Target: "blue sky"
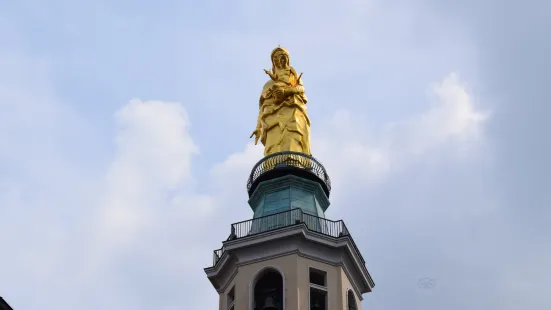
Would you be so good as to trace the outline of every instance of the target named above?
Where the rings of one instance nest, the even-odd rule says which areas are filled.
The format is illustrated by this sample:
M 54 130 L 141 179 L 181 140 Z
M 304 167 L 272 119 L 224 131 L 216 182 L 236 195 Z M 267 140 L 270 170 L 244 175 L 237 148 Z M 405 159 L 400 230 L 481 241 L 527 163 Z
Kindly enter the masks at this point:
M 246 176 L 263 151 L 248 138 L 255 126 L 260 90 L 267 77 L 261 69 L 270 67 L 269 52 L 280 43 L 291 51 L 291 64 L 303 74 L 312 126 L 312 152 L 327 167 L 334 185 L 328 217 L 345 220 L 366 260 L 377 287 L 364 297 L 363 306 L 372 309 L 546 309 L 551 303 L 546 284 L 551 272 L 550 190 L 551 125 L 546 121 L 551 113 L 547 91 L 551 61 L 551 3 L 544 1 L 420 1 L 242 1 L 52 1 L 23 0 L 0 2 L 0 248 L 0 294 L 16 309 L 217 309 L 217 295 L 201 269 L 211 262 L 212 252 L 229 233 L 229 224 L 251 217 L 245 189 Z M 434 289 L 420 289 L 417 284 L 422 277 L 436 280 Z

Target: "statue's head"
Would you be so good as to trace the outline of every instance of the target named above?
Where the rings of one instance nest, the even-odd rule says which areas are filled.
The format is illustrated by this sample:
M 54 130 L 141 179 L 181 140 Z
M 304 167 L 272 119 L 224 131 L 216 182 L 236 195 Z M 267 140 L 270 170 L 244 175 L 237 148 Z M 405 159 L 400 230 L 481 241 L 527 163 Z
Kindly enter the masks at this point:
M 271 56 L 272 63 L 273 67 L 273 69 L 285 69 L 289 67 L 290 60 L 289 62 L 290 57 L 289 53 L 286 49 L 281 47 L 277 47 L 272 51 Z

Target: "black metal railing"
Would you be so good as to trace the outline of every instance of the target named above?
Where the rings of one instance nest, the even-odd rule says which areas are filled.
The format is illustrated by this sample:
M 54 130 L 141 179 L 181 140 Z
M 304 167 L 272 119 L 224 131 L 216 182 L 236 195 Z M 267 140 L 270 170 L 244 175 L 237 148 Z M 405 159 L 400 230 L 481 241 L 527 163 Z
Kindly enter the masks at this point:
M 312 215 L 305 212 L 301 209 L 296 208 L 291 210 L 273 214 L 240 222 L 231 225 L 231 234 L 227 240 L 233 240 L 245 237 L 267 232 L 286 227 L 303 224 L 311 231 L 337 238 L 345 236 L 349 236 L 355 249 L 363 263 L 365 264 L 365 261 L 361 255 L 346 226 L 342 220 L 334 221 Z M 214 267 L 220 259 L 225 251 L 224 247 L 214 251 Z
M 280 152 L 268 155 L 259 161 L 253 168 L 247 182 L 247 190 L 251 195 L 258 179 L 266 173 L 272 171 L 282 168 L 293 168 L 308 172 L 321 181 L 325 191 L 329 195 L 331 188 L 331 181 L 323 165 L 316 159 L 312 156 L 303 153 L 287 151 L 288 152 Z
M 280 228 L 302 223 L 306 224 L 308 229 L 326 235 L 334 237 L 339 237 L 347 234 L 347 233 L 343 220 L 334 221 L 319 217 L 306 213 L 300 208 L 256 218 L 232 224 L 231 229 L 233 236 L 229 238 L 235 239 L 269 231 Z
M 214 250 L 213 253 L 213 266 L 216 266 L 217 262 L 219 261 L 222 256 L 222 255 L 225 251 L 224 248 L 219 248 L 221 249 Z

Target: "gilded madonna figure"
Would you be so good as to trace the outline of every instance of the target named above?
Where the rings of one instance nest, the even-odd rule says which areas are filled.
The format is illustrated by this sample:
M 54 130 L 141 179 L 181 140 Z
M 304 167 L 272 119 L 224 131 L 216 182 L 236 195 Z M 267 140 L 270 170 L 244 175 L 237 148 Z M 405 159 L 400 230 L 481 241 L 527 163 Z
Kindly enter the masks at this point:
M 271 52 L 272 70 L 263 70 L 269 75 L 270 79 L 263 87 L 259 102 L 259 114 L 256 128 L 251 135 L 251 139 L 255 135 L 255 145 L 259 139 L 264 146 L 264 155 L 266 156 L 277 152 L 292 151 L 311 155 L 310 144 L 310 121 L 307 114 L 307 99 L 301 78 L 303 74 L 297 75 L 296 71 L 290 64 L 290 54 L 285 48 L 277 47 Z

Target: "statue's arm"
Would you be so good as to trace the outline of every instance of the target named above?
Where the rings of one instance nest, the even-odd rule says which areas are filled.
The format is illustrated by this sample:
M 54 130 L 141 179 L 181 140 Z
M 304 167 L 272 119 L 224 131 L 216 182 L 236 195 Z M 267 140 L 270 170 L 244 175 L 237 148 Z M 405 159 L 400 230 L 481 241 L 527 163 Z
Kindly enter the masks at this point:
M 262 97 L 260 100 L 260 106 L 259 113 L 257 119 L 257 123 L 256 127 L 252 133 L 250 137 L 251 139 L 254 135 L 255 137 L 255 146 L 260 138 L 261 139 L 261 141 L 264 145 L 264 141 L 261 138 L 263 136 L 263 132 L 261 123 L 262 109 Z
M 297 79 L 295 85 L 289 88 L 290 93 L 293 94 L 297 95 L 301 95 L 305 93 L 305 89 L 303 85 L 302 78 L 302 72 L 301 74 L 297 76 L 297 74 L 294 68 L 291 68 L 292 72 Z
M 302 78 L 300 76 L 297 82 L 294 86 L 292 86 L 285 90 L 286 94 L 284 95 L 297 95 L 301 97 L 304 101 L 306 104 L 307 100 L 305 93 L 305 89 L 302 82 Z
M 259 99 L 259 113 L 258 113 L 256 129 L 259 130 L 263 127 L 261 125 L 262 113 L 262 106 L 264 102 L 265 99 L 264 96 L 261 96 Z
M 262 101 L 260 104 L 259 113 L 258 113 L 256 129 L 261 129 L 262 125 L 261 127 L 262 111 Z

